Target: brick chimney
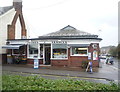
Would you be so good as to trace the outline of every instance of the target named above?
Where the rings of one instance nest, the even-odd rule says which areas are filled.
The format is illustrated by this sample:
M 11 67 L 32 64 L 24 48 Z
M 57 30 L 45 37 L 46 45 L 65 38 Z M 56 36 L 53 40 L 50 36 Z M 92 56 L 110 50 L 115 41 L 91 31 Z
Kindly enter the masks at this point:
M 22 0 L 13 0 L 13 7 L 14 7 L 16 11 L 22 11 Z
M 19 18 L 19 19 L 21 26 L 21 39 L 25 39 L 27 36 L 27 32 L 24 20 L 22 10 L 22 0 L 13 0 L 13 7 L 15 8 L 16 14 L 15 14 L 11 24 L 8 25 L 8 39 L 15 39 L 15 35 L 16 29 L 15 28 L 17 19 Z

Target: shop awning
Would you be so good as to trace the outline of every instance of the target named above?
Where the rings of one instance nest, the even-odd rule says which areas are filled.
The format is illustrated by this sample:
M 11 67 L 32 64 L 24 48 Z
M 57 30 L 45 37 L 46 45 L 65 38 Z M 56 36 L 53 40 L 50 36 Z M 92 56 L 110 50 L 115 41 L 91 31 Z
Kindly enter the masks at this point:
M 68 44 L 68 46 L 73 47 L 87 47 L 91 44 Z
M 20 46 L 24 46 L 22 45 L 4 45 L 6 46 L 2 46 L 2 48 L 7 49 L 19 49 Z
M 63 49 L 67 49 L 67 44 L 53 44 L 52 47 L 54 49 L 58 49 L 59 48 Z

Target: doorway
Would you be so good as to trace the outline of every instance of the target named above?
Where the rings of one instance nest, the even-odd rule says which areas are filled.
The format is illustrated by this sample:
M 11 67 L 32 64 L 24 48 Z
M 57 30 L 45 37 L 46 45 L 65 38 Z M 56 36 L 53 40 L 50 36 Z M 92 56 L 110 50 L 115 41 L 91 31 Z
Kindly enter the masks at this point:
M 45 65 L 50 65 L 51 63 L 51 59 L 50 61 L 51 55 L 51 45 L 50 44 L 46 44 L 45 47 Z

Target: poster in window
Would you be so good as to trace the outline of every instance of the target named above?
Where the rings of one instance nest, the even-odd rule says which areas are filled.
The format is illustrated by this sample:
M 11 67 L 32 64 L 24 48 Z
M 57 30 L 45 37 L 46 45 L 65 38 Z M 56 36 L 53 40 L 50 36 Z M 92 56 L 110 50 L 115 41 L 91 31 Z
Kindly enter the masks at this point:
M 91 58 L 91 53 L 89 51 L 88 56 L 89 61 Z
M 93 60 L 98 60 L 98 57 L 96 49 L 94 52 L 93 50 Z

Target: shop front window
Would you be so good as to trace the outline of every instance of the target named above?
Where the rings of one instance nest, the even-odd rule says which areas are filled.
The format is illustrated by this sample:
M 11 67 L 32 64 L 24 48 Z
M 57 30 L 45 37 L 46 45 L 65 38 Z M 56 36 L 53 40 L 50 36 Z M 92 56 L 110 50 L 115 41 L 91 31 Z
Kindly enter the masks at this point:
M 15 55 L 25 55 L 25 50 L 26 52 L 25 47 L 26 46 L 20 46 L 19 49 L 12 49 L 12 54 Z
M 32 44 L 29 44 L 29 57 L 35 58 L 33 57 L 38 57 L 38 44 L 34 43 L 30 43 Z
M 57 59 L 62 58 L 67 58 L 67 44 L 53 44 L 52 46 L 53 50 L 53 54 L 52 58 L 59 58 Z
M 87 56 L 88 54 L 88 49 L 86 48 L 76 47 L 72 47 L 72 55 L 81 56 Z
M 13 49 L 13 54 L 19 54 L 19 49 Z

